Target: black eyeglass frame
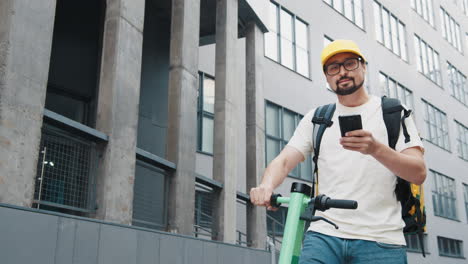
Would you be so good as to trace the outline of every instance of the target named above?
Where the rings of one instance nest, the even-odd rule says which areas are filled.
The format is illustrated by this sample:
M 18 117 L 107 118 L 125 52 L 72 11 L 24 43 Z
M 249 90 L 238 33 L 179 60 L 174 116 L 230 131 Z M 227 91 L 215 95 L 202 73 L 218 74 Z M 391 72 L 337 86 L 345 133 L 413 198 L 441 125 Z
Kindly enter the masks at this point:
M 340 73 L 341 71 L 341 66 L 343 66 L 345 70 L 350 71 L 352 71 L 358 69 L 360 64 L 359 62 L 364 63 L 364 59 L 361 57 L 356 57 L 354 58 L 349 58 L 344 61 L 341 63 L 332 63 L 323 67 L 323 70 L 326 75 L 330 76 L 334 76 Z M 357 66 L 356 68 L 350 69 L 346 68 L 345 64 L 351 60 L 356 60 L 358 61 Z M 328 71 L 328 67 L 332 65 L 337 65 L 339 66 L 338 70 L 339 69 L 337 73 L 333 74 L 329 74 Z

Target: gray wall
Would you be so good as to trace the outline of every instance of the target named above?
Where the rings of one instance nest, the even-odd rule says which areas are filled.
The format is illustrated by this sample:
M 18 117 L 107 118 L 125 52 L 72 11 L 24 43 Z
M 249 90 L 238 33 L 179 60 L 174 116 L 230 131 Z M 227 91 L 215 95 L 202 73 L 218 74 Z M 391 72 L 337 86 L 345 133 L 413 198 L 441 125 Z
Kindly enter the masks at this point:
M 168 112 L 168 92 L 169 60 L 170 28 L 170 21 L 162 20 L 158 15 L 155 5 L 155 1 L 146 1 L 145 12 L 145 19 L 143 45 L 142 68 L 139 112 L 138 133 L 137 147 L 145 150 L 161 157 L 165 157 L 167 120 Z
M 17 208 L 0 204 L 0 218 L 3 222 L 0 226 L 0 255 L 2 264 L 36 263 L 41 264 L 59 264 L 63 263 L 84 264 L 140 264 L 144 263 L 161 264 L 187 264 L 220 263 L 226 264 L 249 263 L 265 264 L 270 263 L 270 253 L 265 251 L 250 249 L 243 247 L 166 233 L 80 218 L 29 209 Z

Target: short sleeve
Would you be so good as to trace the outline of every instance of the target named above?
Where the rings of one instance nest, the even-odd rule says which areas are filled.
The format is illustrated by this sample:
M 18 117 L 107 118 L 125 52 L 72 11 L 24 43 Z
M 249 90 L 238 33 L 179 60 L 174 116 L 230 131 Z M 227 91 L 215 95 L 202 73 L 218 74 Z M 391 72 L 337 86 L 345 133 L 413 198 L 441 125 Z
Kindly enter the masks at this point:
M 287 145 L 296 149 L 304 155 L 303 160 L 310 154 L 313 148 L 312 139 L 313 128 L 312 119 L 315 109 L 313 109 L 308 113 L 304 116 L 296 128 L 294 133 Z
M 409 116 L 409 117 L 404 120 L 407 130 L 408 133 L 410 137 L 410 141 L 405 143 L 405 138 L 402 125 L 400 123 L 400 132 L 398 140 L 395 149 L 398 153 L 406 149 L 414 147 L 419 147 L 424 154 L 424 149 L 420 135 L 417 129 L 414 121 L 412 115 Z

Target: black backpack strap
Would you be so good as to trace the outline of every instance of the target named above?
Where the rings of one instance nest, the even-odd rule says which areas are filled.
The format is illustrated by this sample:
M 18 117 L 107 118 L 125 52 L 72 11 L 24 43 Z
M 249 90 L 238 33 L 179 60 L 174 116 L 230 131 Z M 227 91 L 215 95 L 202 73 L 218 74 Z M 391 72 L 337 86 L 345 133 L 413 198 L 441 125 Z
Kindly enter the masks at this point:
M 322 137 L 326 128 L 332 126 L 333 123 L 331 119 L 332 119 L 336 106 L 335 104 L 329 104 L 318 107 L 315 111 L 312 121 L 313 125 L 314 125 L 312 138 L 314 149 L 314 154 L 313 158 L 314 166 L 314 171 L 313 175 L 315 176 L 315 180 L 313 181 L 312 192 L 312 196 L 315 196 L 315 184 L 318 183 L 318 159 Z
M 382 100 L 382 108 L 384 121 L 387 129 L 388 135 L 388 144 L 391 148 L 395 149 L 396 143 L 397 143 L 400 131 L 400 122 L 403 128 L 403 132 L 405 139 L 405 143 L 408 143 L 410 140 L 410 136 L 407 130 L 405 119 L 411 115 L 411 110 L 405 109 L 401 104 L 400 100 L 393 98 L 389 98 L 383 95 Z M 403 110 L 403 116 L 400 114 Z

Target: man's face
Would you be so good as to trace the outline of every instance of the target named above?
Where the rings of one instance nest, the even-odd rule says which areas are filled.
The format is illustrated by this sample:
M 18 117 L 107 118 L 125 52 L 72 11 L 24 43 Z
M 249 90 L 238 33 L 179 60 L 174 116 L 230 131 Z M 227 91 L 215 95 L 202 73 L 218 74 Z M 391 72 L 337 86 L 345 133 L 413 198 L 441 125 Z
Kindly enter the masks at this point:
M 341 95 L 347 95 L 352 94 L 361 88 L 363 85 L 365 77 L 366 67 L 363 61 L 357 61 L 358 64 L 356 69 L 352 70 L 348 70 L 345 68 L 352 69 L 354 64 L 359 57 L 359 56 L 353 53 L 340 53 L 335 55 L 328 59 L 325 65 L 325 75 L 328 83 L 331 88 L 336 94 Z M 332 75 L 327 74 L 327 70 L 333 73 L 332 68 L 337 69 L 338 66 L 339 73 Z M 337 65 L 342 63 L 346 65 Z

